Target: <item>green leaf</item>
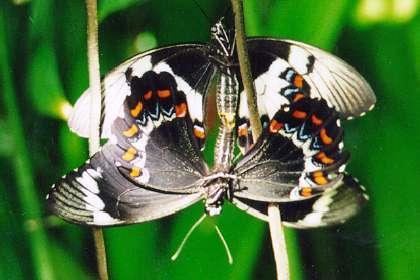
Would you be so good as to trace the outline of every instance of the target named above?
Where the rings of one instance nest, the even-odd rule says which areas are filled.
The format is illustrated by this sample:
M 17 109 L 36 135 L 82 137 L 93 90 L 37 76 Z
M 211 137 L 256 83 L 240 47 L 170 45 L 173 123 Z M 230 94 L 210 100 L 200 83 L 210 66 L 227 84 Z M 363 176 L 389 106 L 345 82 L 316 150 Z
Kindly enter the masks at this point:
M 56 278 L 54 279 L 67 280 L 77 279 L 84 280 L 92 280 L 96 278 L 91 274 L 84 270 L 80 263 L 83 260 L 74 258 L 66 248 L 63 248 L 56 243 L 50 240 L 50 252 L 51 256 L 54 260 L 54 269 L 56 273 Z
M 140 5 L 143 3 L 147 2 L 147 0 L 100 0 L 98 6 L 98 16 L 100 21 L 102 21 L 108 16 L 113 13 L 126 9 L 134 5 Z
M 262 1 L 254 0 L 248 0 L 249 4 L 245 6 L 245 23 L 247 24 L 248 36 L 271 36 L 279 38 L 297 40 L 323 48 L 330 49 L 333 47 L 346 20 L 348 11 L 352 3 L 348 0 L 331 1 L 327 0 L 317 0 L 319 1 L 307 0 L 296 1 L 290 0 L 282 1 L 266 0 Z
M 366 32 L 364 35 L 369 38 L 369 43 L 363 45 L 359 43 L 370 59 L 372 70 L 372 78 L 375 82 L 374 86 L 378 95 L 378 105 L 368 118 L 364 120 L 363 125 L 369 133 L 369 138 L 364 139 L 363 145 L 360 146 L 360 153 L 367 155 L 361 167 L 365 172 L 364 182 L 369 188 L 377 235 L 375 240 L 378 250 L 378 255 L 382 279 L 414 279 L 416 275 L 420 275 L 420 269 L 417 265 L 420 261 L 420 237 L 418 233 L 418 201 L 418 168 L 417 164 L 418 158 L 417 148 L 420 141 L 420 116 L 418 92 L 419 78 L 416 64 L 416 51 L 407 47 L 415 34 L 420 37 L 418 21 L 417 28 L 413 30 L 412 26 L 407 25 L 393 26 L 379 26 Z
M 66 102 L 63 92 L 63 90 L 58 71 L 58 65 L 54 45 L 54 17 L 50 16 L 54 13 L 54 1 L 48 0 L 33 0 L 31 6 L 31 22 L 30 41 L 31 55 L 28 57 L 29 61 L 27 80 L 28 78 L 28 91 L 33 105 L 38 112 L 53 117 L 60 118 L 64 118 L 61 108 Z
M 18 151 L 12 158 L 11 170 L 13 170 L 16 182 L 16 187 L 22 210 L 24 222 L 28 225 L 25 236 L 30 244 L 30 253 L 34 266 L 36 277 L 40 279 L 51 279 L 53 276 L 53 267 L 49 255 L 46 235 L 44 229 L 36 225 L 41 219 L 41 207 L 38 199 L 34 181 L 34 176 L 25 135 L 24 131 L 24 127 L 16 98 L 16 92 L 14 87 L 12 73 L 9 61 L 9 52 L 8 48 L 6 18 L 4 11 L 0 9 L 0 44 L 3 46 L 0 49 L 0 80 L 2 87 L 2 95 L 7 117 L 8 125 L 11 129 L 11 136 L 15 145 L 15 150 Z
M 0 144 L 1 142 L 0 149 L 0 156 L 12 156 L 14 149 L 15 151 L 15 147 L 13 139 L 9 133 L 10 129 L 9 125 L 8 125 L 7 121 L 3 120 L 0 120 Z
M 15 211 L 11 211 L 11 199 L 5 184 L 2 179 L 0 182 L 0 224 L 2 225 L 2 229 L 0 232 L 0 240 L 2 240 L 2 247 L 0 251 L 0 275 L 5 279 L 24 279 L 24 269 L 25 262 L 19 261 L 23 254 L 20 254 L 19 249 L 21 242 L 15 242 L 24 237 L 19 226 L 19 220 L 16 218 Z M 19 212 L 19 209 L 15 210 Z

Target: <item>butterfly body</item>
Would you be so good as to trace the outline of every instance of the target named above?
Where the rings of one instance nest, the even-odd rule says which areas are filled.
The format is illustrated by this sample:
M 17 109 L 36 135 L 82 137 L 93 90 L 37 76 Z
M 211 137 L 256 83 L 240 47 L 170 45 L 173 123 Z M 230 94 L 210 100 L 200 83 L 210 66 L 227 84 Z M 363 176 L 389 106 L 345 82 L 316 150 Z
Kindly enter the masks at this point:
M 143 222 L 170 215 L 200 200 L 204 201 L 205 212 L 212 216 L 220 214 L 226 199 L 255 217 L 267 220 L 267 204 L 276 203 L 280 208 L 283 222 L 287 225 L 302 228 L 339 224 L 358 212 L 367 199 L 362 187 L 344 170 L 349 155 L 343 149 L 343 131 L 339 119 L 361 115 L 373 106 L 375 97 L 368 84 L 351 66 L 327 53 L 303 43 L 265 38 L 249 39 L 247 43 L 263 132 L 254 144 L 245 95 L 239 74 L 233 36 L 219 22 L 213 27 L 210 45 L 190 44 L 177 45 L 150 51 L 136 56 L 120 65 L 104 79 L 104 105 L 101 127 L 101 136 L 110 139 L 86 164 L 65 176 L 55 184 L 48 196 L 49 206 L 54 213 L 72 222 L 100 226 Z M 206 96 L 211 83 L 216 83 L 216 105 L 220 122 L 214 153 L 215 164 L 210 169 L 201 156 L 207 134 L 204 122 Z M 83 137 L 88 135 L 89 90 L 78 101 L 69 123 L 71 129 Z M 233 160 L 236 141 L 243 155 L 237 162 Z

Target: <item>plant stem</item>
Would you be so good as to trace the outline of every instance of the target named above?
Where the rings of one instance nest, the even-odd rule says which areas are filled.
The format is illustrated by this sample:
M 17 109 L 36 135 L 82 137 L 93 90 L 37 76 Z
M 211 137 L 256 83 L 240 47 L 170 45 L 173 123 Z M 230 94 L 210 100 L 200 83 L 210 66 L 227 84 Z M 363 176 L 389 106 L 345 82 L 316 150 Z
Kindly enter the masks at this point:
M 269 204 L 268 208 L 269 226 L 272 243 L 275 260 L 277 273 L 277 280 L 289 280 L 289 268 L 288 257 L 285 238 L 283 229 L 281 223 L 281 219 L 279 207 L 277 204 Z
M 11 168 L 16 178 L 16 189 L 21 205 L 26 237 L 28 238 L 29 246 L 35 272 L 34 279 L 54 279 L 53 268 L 49 254 L 49 245 L 45 231 L 40 222 L 42 218 L 41 213 L 41 209 L 36 188 L 34 184 L 34 177 L 28 149 L 28 145 L 25 140 L 26 138 L 20 112 L 16 98 L 16 92 L 14 87 L 12 74 L 14 70 L 10 65 L 8 60 L 9 56 L 5 15 L 2 9 L 0 9 L 0 43 L 2 47 L 0 49 L 0 80 L 2 91 L 3 103 L 6 113 L 10 135 L 14 142 L 14 151 L 12 159 L 13 164 Z
M 97 227 L 93 227 L 92 230 L 95 245 L 97 262 L 97 267 L 98 271 L 99 279 L 103 280 L 107 280 L 108 278 L 107 264 L 106 253 L 105 244 L 103 235 L 103 231 L 102 229 Z
M 262 127 L 258 111 L 257 105 L 257 101 L 254 87 L 248 55 L 245 32 L 244 18 L 243 11 L 243 5 L 242 0 L 231 0 L 234 15 L 236 38 L 235 36 L 239 63 L 240 67 L 240 71 L 245 92 L 246 92 L 248 109 L 249 111 L 250 123 L 252 131 L 254 144 L 262 132 Z
M 87 20 L 87 46 L 88 54 L 90 103 L 90 123 L 89 146 L 89 155 L 92 156 L 100 149 L 100 126 L 101 104 L 101 88 L 99 59 L 98 48 L 98 32 L 97 9 L 97 0 L 86 0 Z M 102 229 L 97 227 L 92 228 L 95 245 L 99 279 L 104 280 L 108 279 L 107 265 L 105 245 Z
M 257 106 L 257 101 L 249 62 L 246 42 L 245 29 L 243 10 L 243 4 L 242 0 L 231 0 L 231 2 L 235 19 L 236 43 L 242 81 L 246 92 L 250 121 L 254 143 L 256 142 L 262 131 L 262 128 Z M 268 208 L 269 224 L 272 242 L 273 250 L 275 258 L 278 279 L 289 279 L 289 271 L 287 251 L 286 246 L 283 229 L 281 223 L 280 211 L 278 205 L 274 204 L 269 204 Z
M 88 55 L 89 77 L 90 105 L 90 123 L 89 146 L 89 155 L 91 156 L 99 150 L 100 146 L 100 125 L 101 103 L 101 91 L 100 72 L 98 48 L 98 32 L 97 9 L 97 0 L 86 0 L 87 18 L 87 45 Z

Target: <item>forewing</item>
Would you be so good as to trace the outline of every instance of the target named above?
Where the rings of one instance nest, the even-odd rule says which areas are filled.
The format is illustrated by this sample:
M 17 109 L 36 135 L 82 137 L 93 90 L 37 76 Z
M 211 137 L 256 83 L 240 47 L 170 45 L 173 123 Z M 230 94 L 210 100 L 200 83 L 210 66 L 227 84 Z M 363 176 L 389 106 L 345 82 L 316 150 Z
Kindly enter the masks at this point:
M 320 49 L 303 43 L 287 40 L 278 40 L 267 38 L 257 39 L 248 39 L 249 56 L 256 90 L 259 113 L 263 120 L 272 118 L 279 109 L 289 104 L 301 96 L 323 99 L 339 113 L 340 118 L 350 118 L 359 116 L 373 108 L 376 98 L 371 88 L 364 78 L 351 66 L 339 58 Z M 250 146 L 252 141 L 250 136 L 248 111 L 246 101 L 245 92 L 241 92 L 241 99 L 239 110 L 239 144 L 243 151 L 247 150 Z
M 132 74 L 127 78 L 131 93 L 125 97 L 121 110 L 114 120 L 112 125 L 108 143 L 83 166 L 65 176 L 54 186 L 48 197 L 50 207 L 54 213 L 72 222 L 96 225 L 108 225 L 146 221 L 171 214 L 197 201 L 201 196 L 200 181 L 202 177 L 208 174 L 207 167 L 201 157 L 200 150 L 200 139 L 196 137 L 196 127 L 192 119 L 187 95 L 177 81 L 173 73 L 162 71 L 148 71 L 139 76 Z
M 190 108 L 190 115 L 194 123 L 200 130 L 200 135 L 204 138 L 203 119 L 203 96 L 213 73 L 213 68 L 208 61 L 208 58 L 203 51 L 205 46 L 197 44 L 186 44 L 162 48 L 137 55 L 118 66 L 105 77 L 102 83 L 103 93 L 103 103 L 101 123 L 101 138 L 108 138 L 111 134 L 111 127 L 117 116 L 121 114 L 122 105 L 126 97 L 131 94 L 130 87 L 128 81 L 131 76 L 141 77 L 145 72 L 152 71 L 159 73 L 164 71 L 169 73 L 174 77 L 179 88 L 186 94 L 188 104 Z M 85 137 L 89 137 L 89 112 L 90 92 L 88 88 L 77 101 L 71 114 L 68 123 L 71 130 L 80 136 Z

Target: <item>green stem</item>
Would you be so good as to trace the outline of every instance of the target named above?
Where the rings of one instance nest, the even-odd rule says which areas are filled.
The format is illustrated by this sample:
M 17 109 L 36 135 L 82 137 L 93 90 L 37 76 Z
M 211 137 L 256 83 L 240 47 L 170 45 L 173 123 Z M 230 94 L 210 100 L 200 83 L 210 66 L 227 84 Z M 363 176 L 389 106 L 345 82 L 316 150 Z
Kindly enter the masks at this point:
M 262 128 L 257 106 L 257 100 L 252 77 L 250 65 L 248 57 L 243 10 L 243 4 L 242 0 L 231 0 L 235 20 L 236 42 L 238 56 L 242 80 L 247 98 L 247 103 L 250 117 L 250 121 L 254 142 L 256 142 L 262 131 Z M 276 265 L 278 279 L 289 279 L 289 270 L 288 257 L 284 235 L 284 232 L 281 223 L 280 208 L 276 205 L 271 203 L 268 207 L 269 225 L 271 236 L 272 244 Z
M 246 40 L 242 0 L 231 0 L 234 15 L 236 38 L 235 36 L 238 56 L 242 81 L 247 98 L 247 102 L 249 113 L 250 119 L 250 123 L 252 131 L 254 141 L 255 143 L 262 131 L 262 127 L 258 111 L 257 104 L 257 100 L 254 87 L 248 55 Z
M 101 103 L 101 89 L 98 47 L 98 32 L 97 9 L 97 0 L 86 0 L 87 20 L 87 43 L 88 55 L 90 102 L 90 124 L 89 147 L 89 155 L 92 156 L 100 149 L 100 125 Z M 102 280 L 107 280 L 108 276 L 105 245 L 102 228 L 92 228 L 95 245 L 99 278 Z
M 89 155 L 92 156 L 100 149 L 100 125 L 101 103 L 101 91 L 100 72 L 98 48 L 98 32 L 97 9 L 97 0 L 86 0 L 87 20 L 87 43 L 89 75 L 90 106 L 90 124 L 89 147 Z
M 34 182 L 33 170 L 30 161 L 23 125 L 16 98 L 12 75 L 12 66 L 11 68 L 8 61 L 7 36 L 5 22 L 5 17 L 3 12 L 0 8 L 0 43 L 2 46 L 0 49 L 0 79 L 4 103 L 9 124 L 11 136 L 14 142 L 15 148 L 15 152 L 13 158 L 13 169 L 16 179 L 17 190 L 22 210 L 25 229 L 29 240 L 36 278 L 41 279 L 53 279 L 54 275 L 48 250 L 46 234 L 42 226 L 40 226 L 41 216 L 41 208 Z

